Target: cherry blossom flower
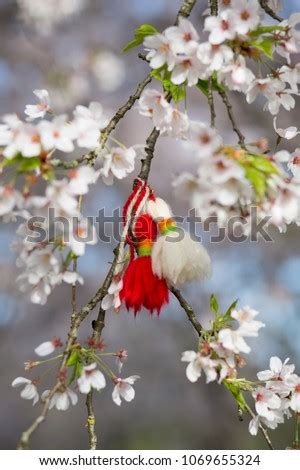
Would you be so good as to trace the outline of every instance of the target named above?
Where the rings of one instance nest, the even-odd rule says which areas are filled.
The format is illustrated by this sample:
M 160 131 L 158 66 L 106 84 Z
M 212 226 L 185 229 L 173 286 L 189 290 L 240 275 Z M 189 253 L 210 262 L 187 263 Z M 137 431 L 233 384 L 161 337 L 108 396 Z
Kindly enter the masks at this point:
M 239 322 L 239 332 L 244 336 L 250 337 L 253 336 L 258 336 L 258 330 L 266 325 L 261 322 L 253 319 L 260 313 L 253 309 L 248 306 L 246 306 L 239 310 L 233 310 L 230 316 Z
M 101 390 L 106 386 L 106 382 L 105 377 L 101 371 L 97 370 L 97 363 L 92 363 L 83 368 L 81 375 L 77 381 L 80 392 L 84 394 L 88 394 L 91 390 L 93 388 L 97 390 Z
M 8 159 L 13 159 L 19 152 L 24 157 L 29 157 L 39 156 L 42 150 L 39 132 L 36 126 L 32 124 L 23 122 L 15 115 L 7 115 L 2 118 L 5 123 L 5 128 L 2 127 L 2 138 L 6 146 L 3 151 L 3 156 Z
M 27 400 L 33 400 L 33 405 L 35 405 L 39 400 L 39 394 L 36 387 L 35 382 L 23 377 L 17 377 L 12 383 L 12 387 L 19 387 L 17 386 L 25 385 L 21 393 L 21 397 Z
M 12 213 L 15 207 L 16 207 L 20 208 L 22 205 L 23 199 L 20 193 L 13 188 L 12 186 L 8 185 L 4 186 L 0 186 L 0 216 L 3 216 Z
M 67 122 L 67 115 L 61 115 L 56 117 L 51 121 L 46 121 L 44 120 L 39 123 L 38 128 L 40 133 L 42 146 L 47 151 L 55 149 L 59 150 L 63 152 L 71 152 L 74 150 L 74 146 L 73 141 L 76 136 L 76 134 L 74 126 Z
M 78 401 L 78 397 L 76 393 L 69 388 L 63 388 L 60 392 L 60 390 L 54 393 L 54 395 L 50 398 L 49 407 L 50 411 L 54 406 L 57 410 L 61 411 L 65 411 L 69 408 L 70 404 L 70 403 L 74 406 L 76 405 Z M 45 390 L 41 396 L 41 400 L 44 401 L 47 399 L 50 393 L 50 390 Z
M 222 139 L 215 129 L 209 127 L 205 124 L 200 122 L 192 121 L 190 122 L 189 133 L 188 138 L 192 148 L 196 151 L 196 154 L 199 158 L 204 159 L 209 157 L 213 155 L 222 145 Z
M 279 409 L 281 405 L 281 400 L 276 394 L 271 391 L 267 389 L 262 387 L 258 387 L 252 394 L 252 395 L 255 400 L 255 405 L 256 411 L 258 415 L 272 422 L 276 417 L 274 410 Z
M 219 79 L 225 83 L 228 88 L 232 90 L 245 92 L 248 88 L 250 83 L 252 82 L 255 77 L 252 71 L 246 66 L 246 62 L 243 56 L 239 55 L 236 59 L 229 64 L 224 66 L 219 73 Z
M 295 54 L 299 52 L 300 48 L 300 35 L 299 31 L 296 27 L 300 22 L 300 13 L 297 12 L 290 15 L 289 19 L 281 22 L 280 25 L 281 26 L 288 29 L 288 37 L 285 31 L 282 32 L 282 40 L 277 39 L 277 45 L 276 49 L 277 53 L 286 59 L 289 64 L 290 62 L 290 54 Z
M 188 86 L 194 86 L 198 82 L 199 78 L 207 78 L 207 68 L 201 63 L 196 54 L 191 55 L 183 56 L 177 56 L 176 63 L 172 71 L 171 80 L 174 84 L 179 85 L 187 81 Z
M 256 416 L 250 421 L 249 426 L 249 431 L 251 435 L 257 435 L 260 426 L 262 425 L 273 430 L 277 428 L 278 424 L 282 424 L 284 421 L 284 413 L 279 409 L 275 409 L 277 410 L 273 410 L 273 419 L 271 420 L 268 419 L 259 415 Z
M 119 351 L 115 354 L 116 358 L 116 363 L 118 370 L 118 371 L 120 374 L 124 363 L 127 359 L 128 358 L 128 354 L 126 350 L 121 349 L 120 351 Z
M 34 350 L 36 354 L 43 357 L 51 354 L 56 350 L 54 349 L 61 347 L 62 345 L 62 343 L 60 339 L 55 337 L 50 341 L 47 341 L 42 343 Z
M 73 169 L 69 171 L 68 176 L 70 180 L 68 187 L 69 192 L 72 194 L 80 195 L 88 193 L 90 183 L 91 184 L 95 184 L 99 176 L 99 171 L 96 171 L 92 168 L 88 166 L 83 166 L 77 169 Z
M 289 359 L 286 359 L 283 363 L 279 358 L 275 356 L 270 358 L 270 369 L 262 371 L 257 373 L 257 376 L 260 381 L 266 382 L 268 388 L 272 391 L 276 393 L 281 397 L 287 397 L 291 390 L 292 379 L 295 368 L 294 364 L 288 364 Z
M 133 387 L 132 386 L 135 382 L 136 380 L 140 378 L 139 376 L 135 375 L 131 376 L 124 379 L 118 378 L 115 379 L 115 386 L 112 393 L 112 398 L 115 404 L 119 406 L 121 406 L 121 399 L 122 397 L 125 401 L 129 402 L 133 400 L 135 396 L 135 391 Z
M 91 102 L 89 107 L 78 105 L 74 112 L 74 119 L 73 124 L 75 131 L 77 139 L 77 145 L 80 147 L 90 149 L 97 147 L 100 135 L 100 130 L 104 128 L 108 124 L 108 120 L 104 112 L 103 108 L 101 104 L 97 102 Z
M 207 65 L 210 72 L 217 71 L 221 71 L 222 67 L 232 61 L 234 56 L 233 52 L 231 48 L 225 45 L 213 45 L 209 42 L 204 42 L 199 45 L 197 51 L 197 56 L 201 63 Z
M 194 52 L 197 47 L 197 42 L 199 38 L 198 34 L 191 22 L 185 18 L 179 16 L 178 26 L 172 26 L 166 29 L 164 33 L 167 39 L 171 40 L 173 50 L 178 54 L 186 54 L 188 55 Z
M 235 38 L 236 32 L 236 24 L 234 16 L 230 10 L 224 10 L 217 16 L 210 16 L 205 19 L 204 30 L 210 32 L 209 37 L 209 42 L 214 45 L 217 45 L 222 43 L 226 40 Z
M 218 342 L 221 343 L 224 348 L 229 350 L 237 354 L 241 352 L 248 354 L 252 350 L 246 343 L 243 337 L 243 335 L 240 329 L 234 330 L 228 328 L 220 330 L 218 337 Z
M 171 118 L 172 109 L 170 105 L 167 101 L 162 93 L 154 89 L 148 89 L 144 90 L 139 100 L 139 113 L 144 116 L 150 117 L 153 119 L 153 123 L 156 128 L 161 131 L 165 131 L 168 127 L 168 124 Z
M 276 226 L 284 228 L 285 224 L 289 224 L 294 221 L 298 220 L 299 212 L 299 185 L 292 182 L 280 181 L 279 179 L 277 186 L 277 196 L 274 201 L 270 204 L 268 208 L 268 212 L 271 217 L 270 222 Z
M 235 25 L 235 29 L 238 34 L 244 35 L 253 30 L 257 27 L 260 21 L 260 14 L 261 10 L 257 0 L 231 0 L 232 14 L 234 19 Z
M 37 247 L 31 251 L 25 259 L 19 259 L 20 263 L 21 261 L 25 264 L 28 271 L 29 282 L 33 284 L 40 280 L 42 278 L 47 274 L 51 272 L 57 273 L 59 269 L 59 262 L 53 252 L 53 246 L 50 245 L 40 248 Z
M 173 48 L 172 41 L 167 37 L 163 34 L 158 33 L 158 34 L 146 36 L 144 40 L 144 45 L 145 49 L 149 51 L 146 57 L 149 62 L 150 68 L 157 69 L 161 67 L 166 63 L 169 71 L 172 70 L 175 64 L 175 52 Z
M 186 369 L 186 375 L 189 381 L 196 382 L 201 375 L 202 369 L 206 376 L 206 383 L 216 380 L 217 376 L 216 368 L 218 364 L 218 362 L 214 360 L 207 356 L 204 356 L 194 351 L 185 351 L 182 355 L 181 361 L 184 362 L 189 362 L 189 363 Z
M 41 305 L 45 305 L 49 296 L 51 292 L 51 288 L 50 281 L 46 277 L 39 280 L 33 278 L 29 278 L 28 273 L 24 273 L 19 275 L 17 279 L 21 292 L 30 292 L 30 299 L 32 303 Z M 35 282 L 29 282 L 33 280 Z
M 78 207 L 78 202 L 75 196 L 70 192 L 69 181 L 65 178 L 61 180 L 53 180 L 50 185 L 47 186 L 46 191 L 46 197 L 50 206 L 55 208 L 59 215 L 71 216 L 75 216 L 79 214 Z
M 186 137 L 189 127 L 189 123 L 190 125 L 189 119 L 186 113 L 180 112 L 177 108 L 173 108 L 168 119 L 167 118 L 165 122 L 167 127 L 166 131 L 169 136 L 181 139 L 185 137 Z
M 295 373 L 291 379 L 292 391 L 290 403 L 290 408 L 297 413 L 300 413 L 300 376 L 299 378 Z
M 63 242 L 64 240 L 65 245 L 69 246 L 73 252 L 77 256 L 83 256 L 85 252 L 85 248 L 86 244 L 92 245 L 96 244 L 98 240 L 96 230 L 93 224 L 90 224 L 88 219 L 83 218 L 79 221 L 73 218 L 70 224 L 70 229 L 68 233 L 64 235 Z
M 104 161 L 102 169 L 100 170 L 100 174 L 106 184 L 109 185 L 113 184 L 113 178 L 122 179 L 124 178 L 134 170 L 134 166 L 136 155 L 136 153 L 133 147 L 128 148 L 114 147 L 110 149 L 110 153 L 105 155 L 103 158 Z
M 282 161 L 288 161 L 288 167 L 292 172 L 294 176 L 298 181 L 300 177 L 300 148 L 296 148 L 294 152 L 290 155 L 288 151 L 281 151 L 286 153 L 284 153 L 285 159 Z
M 121 305 L 121 302 L 119 294 L 122 289 L 123 285 L 123 283 L 122 279 L 117 278 L 112 281 L 106 295 L 103 299 L 101 303 L 101 306 L 105 311 L 112 307 L 117 311 L 118 311 Z
M 36 95 L 35 96 L 39 99 L 39 102 L 35 105 L 26 105 L 25 109 L 25 113 L 28 117 L 28 120 L 33 120 L 39 118 L 43 118 L 46 114 L 46 113 L 50 111 L 50 100 L 48 91 L 44 89 L 37 89 L 32 92 Z
M 247 101 L 249 104 L 253 102 L 254 102 L 258 95 L 260 93 L 264 94 L 267 98 L 272 97 L 272 95 L 276 90 L 276 81 L 269 77 L 265 78 L 254 78 L 252 82 L 250 83 L 248 88 L 246 91 L 246 97 Z
M 298 85 L 300 81 L 300 63 L 296 63 L 296 64 L 283 65 L 278 71 L 279 77 L 280 75 L 280 80 L 285 82 L 289 84 L 293 92 L 297 93 L 298 91 Z
M 286 84 L 278 80 L 273 83 L 272 91 L 268 97 L 268 102 L 265 107 L 272 115 L 276 115 L 279 111 L 281 106 L 288 111 L 289 111 L 295 107 L 295 98 L 290 95 L 294 92 L 290 89 L 286 89 Z
M 274 117 L 273 123 L 276 133 L 281 137 L 288 140 L 292 139 L 297 136 L 300 132 L 295 126 L 291 126 L 285 129 L 281 128 L 277 128 L 277 117 Z

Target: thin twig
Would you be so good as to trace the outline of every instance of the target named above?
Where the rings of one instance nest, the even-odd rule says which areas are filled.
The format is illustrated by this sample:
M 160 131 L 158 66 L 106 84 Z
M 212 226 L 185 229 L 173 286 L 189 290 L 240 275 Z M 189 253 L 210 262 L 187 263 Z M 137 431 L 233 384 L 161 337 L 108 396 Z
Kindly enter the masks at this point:
M 25 450 L 29 449 L 29 445 L 30 437 L 45 420 L 48 414 L 50 401 L 53 396 L 60 387 L 62 383 L 58 382 L 57 382 L 45 400 L 42 410 L 42 411 L 38 417 L 34 420 L 30 427 L 23 432 L 22 433 L 18 444 L 17 449 Z
M 207 99 L 208 97 L 208 102 L 210 110 L 210 121 L 211 127 L 215 127 L 215 123 L 216 115 L 214 104 L 213 89 L 213 81 L 211 76 L 208 81 L 208 94 Z
M 197 1 L 198 0 L 185 0 L 182 4 L 178 12 L 175 23 L 176 25 L 178 22 L 179 17 L 181 16 L 186 18 L 189 17 L 191 12 L 195 5 Z
M 271 17 L 276 20 L 280 22 L 284 21 L 283 20 L 277 13 L 273 11 L 271 7 L 269 6 L 268 1 L 269 0 L 259 0 L 259 2 L 264 11 Z
M 208 102 L 210 110 L 210 121 L 211 127 L 215 127 L 215 122 L 216 116 L 214 104 L 213 87 L 213 80 L 211 76 L 208 81 Z M 215 16 L 218 15 L 218 0 L 210 0 L 210 12 L 211 16 Z
M 95 431 L 95 427 L 96 421 L 93 405 L 93 390 L 92 390 L 87 394 L 86 401 L 86 405 L 88 413 L 87 422 L 87 427 L 89 439 L 89 449 L 92 450 L 96 450 L 97 448 L 97 435 Z
M 210 12 L 212 16 L 217 16 L 218 14 L 218 0 L 210 0 Z
M 225 91 L 219 90 L 218 92 L 221 97 L 224 104 L 227 110 L 228 117 L 231 122 L 233 131 L 237 134 L 238 138 L 238 142 L 240 146 L 244 149 L 246 149 L 245 141 L 245 137 L 240 130 L 235 120 L 235 119 L 232 106 L 229 100 Z
M 196 316 L 192 307 L 191 306 L 185 299 L 182 295 L 179 289 L 176 288 L 172 286 L 169 289 L 177 299 L 180 305 L 185 311 L 187 315 L 189 320 L 199 336 L 201 336 L 203 332 L 203 328 Z
M 93 450 L 97 449 L 97 444 L 98 438 L 95 430 L 96 420 L 93 404 L 93 391 L 91 390 L 88 394 L 86 399 L 86 403 L 88 414 L 87 423 L 87 427 L 89 439 L 89 449 Z M 103 329 L 105 325 L 105 312 L 100 306 L 98 315 L 96 320 L 92 321 L 93 333 L 92 337 L 96 344 L 100 340 Z

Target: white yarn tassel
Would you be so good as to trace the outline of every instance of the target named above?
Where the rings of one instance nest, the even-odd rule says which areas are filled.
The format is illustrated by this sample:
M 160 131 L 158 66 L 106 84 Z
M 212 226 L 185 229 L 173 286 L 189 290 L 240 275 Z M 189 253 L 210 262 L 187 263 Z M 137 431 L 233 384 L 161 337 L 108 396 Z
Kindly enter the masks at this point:
M 147 210 L 160 226 L 163 233 L 159 236 L 152 249 L 152 267 L 153 271 L 158 277 L 166 279 L 170 283 L 176 286 L 195 280 L 202 280 L 211 275 L 211 260 L 205 248 L 198 242 L 192 239 L 190 235 L 182 229 L 178 230 L 175 223 L 171 221 L 172 215 L 171 209 L 166 202 L 159 198 L 154 201 L 148 201 L 147 206 Z M 167 219 L 170 223 L 163 224 Z

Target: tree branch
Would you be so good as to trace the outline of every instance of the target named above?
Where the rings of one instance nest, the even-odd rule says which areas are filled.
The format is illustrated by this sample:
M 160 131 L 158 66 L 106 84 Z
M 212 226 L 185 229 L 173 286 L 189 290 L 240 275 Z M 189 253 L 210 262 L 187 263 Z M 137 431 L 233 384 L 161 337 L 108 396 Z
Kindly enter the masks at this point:
M 178 289 L 173 286 L 172 285 L 169 289 L 177 299 L 180 305 L 186 313 L 189 320 L 199 336 L 201 336 L 203 332 L 203 328 L 196 316 L 192 307 L 191 306 L 185 299 L 182 295 L 179 289 Z
M 284 21 L 282 20 L 284 19 L 279 16 L 278 16 L 276 12 L 274 12 L 270 6 L 269 7 L 268 0 L 259 0 L 260 5 L 262 8 L 266 13 L 267 14 L 274 19 L 280 22 Z
M 181 16 L 186 18 L 189 17 L 191 12 L 195 5 L 197 1 L 198 0 L 184 0 L 178 12 L 175 23 L 176 25 L 178 22 L 179 17 Z
M 229 100 L 225 91 L 223 91 L 219 90 L 218 92 L 227 110 L 228 117 L 231 122 L 233 131 L 237 134 L 238 138 L 238 142 L 241 147 L 241 148 L 246 149 L 245 141 L 245 137 L 240 130 L 236 123 L 234 115 L 232 106 Z

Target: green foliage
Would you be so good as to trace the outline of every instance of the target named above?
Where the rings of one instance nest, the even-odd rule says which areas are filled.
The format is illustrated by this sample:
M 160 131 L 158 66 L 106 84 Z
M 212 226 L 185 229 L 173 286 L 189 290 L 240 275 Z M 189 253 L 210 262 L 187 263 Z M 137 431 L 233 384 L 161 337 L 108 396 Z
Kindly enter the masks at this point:
M 66 366 L 72 368 L 72 369 L 69 381 L 69 385 L 77 378 L 79 378 L 82 372 L 83 366 L 80 350 L 76 349 L 71 352 L 71 353 L 67 361 Z
M 186 95 L 186 83 L 178 85 L 173 84 L 171 80 L 171 73 L 168 71 L 165 65 L 159 69 L 155 69 L 151 71 L 151 76 L 158 80 L 162 82 L 163 90 L 171 94 L 171 97 L 174 102 L 177 103 L 185 99 Z
M 207 98 L 209 94 L 209 80 L 205 80 L 199 79 L 196 86 Z M 225 87 L 221 84 L 219 83 L 215 74 L 212 77 L 212 87 L 213 91 L 222 92 L 226 91 L 225 90 Z
M 164 90 L 170 93 L 175 103 L 177 103 L 185 99 L 186 95 L 186 86 L 185 84 L 179 85 L 174 85 L 171 81 L 170 79 L 164 79 L 162 83 L 163 83 L 163 86 Z
M 134 39 L 129 42 L 123 49 L 123 52 L 126 52 L 133 48 L 138 46 L 143 43 L 145 37 L 151 35 L 153 35 L 157 33 L 157 29 L 153 26 L 149 24 L 142 24 L 135 30 L 134 35 Z
M 228 379 L 223 381 L 224 386 L 229 390 L 235 399 L 240 409 L 243 411 L 246 409 L 247 405 L 239 383 L 238 380 L 228 380 Z
M 255 30 L 249 33 L 249 36 L 252 37 L 256 37 L 260 36 L 264 34 L 272 33 L 278 31 L 282 31 L 286 30 L 286 27 L 278 25 L 262 26 L 264 25 L 260 26 Z
M 271 175 L 279 174 L 279 171 L 275 164 L 271 161 L 265 156 L 260 154 L 249 152 L 244 157 L 239 160 L 239 162 L 245 171 L 245 175 L 251 184 L 255 192 L 258 201 L 262 200 L 265 196 L 267 192 L 268 186 L 268 180 Z
M 13 158 L 11 159 L 6 159 L 0 164 L 3 168 L 12 166 L 16 166 L 16 171 L 19 173 L 28 173 L 40 168 L 41 164 L 41 161 L 39 157 L 23 157 L 20 153 Z
M 238 300 L 235 300 L 228 308 L 225 313 L 218 313 L 219 308 L 217 299 L 213 294 L 211 297 L 210 303 L 212 311 L 215 313 L 215 319 L 213 322 L 212 327 L 214 334 L 218 333 L 221 329 L 227 327 L 229 324 L 233 319 L 231 315 L 232 310 L 236 307 Z
M 211 294 L 210 299 L 210 307 L 212 312 L 216 315 L 218 314 L 219 306 L 218 301 L 215 295 L 216 294 Z
M 273 59 L 274 43 L 274 41 L 272 37 L 263 37 L 263 38 L 257 41 L 252 42 L 251 45 L 257 49 L 263 52 L 268 58 Z

